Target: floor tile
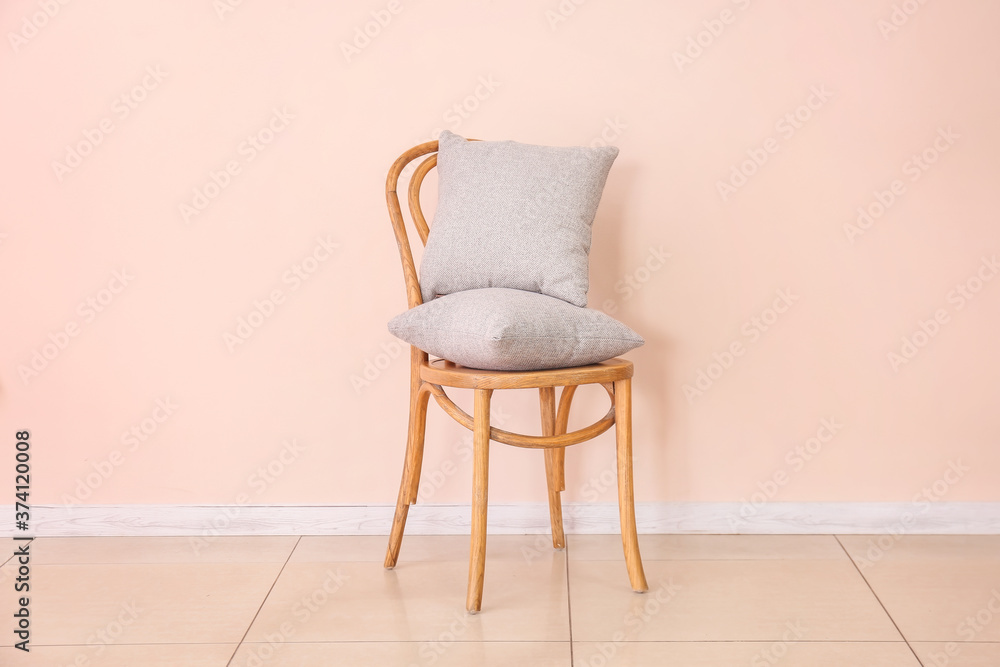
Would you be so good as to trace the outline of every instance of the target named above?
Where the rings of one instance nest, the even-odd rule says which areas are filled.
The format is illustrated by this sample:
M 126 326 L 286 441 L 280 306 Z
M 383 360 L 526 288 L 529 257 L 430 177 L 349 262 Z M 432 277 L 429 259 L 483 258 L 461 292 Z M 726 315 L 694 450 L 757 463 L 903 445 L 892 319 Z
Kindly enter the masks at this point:
M 997 667 L 1000 663 L 1000 643 L 976 643 L 914 642 L 910 645 L 926 667 Z
M 0 648 L 0 663 L 7 667 L 37 667 L 42 665 L 64 667 L 163 667 L 225 667 L 236 649 L 236 645 L 208 644 L 189 645 L 185 644 L 163 644 L 107 646 L 98 644 L 91 646 L 63 646 L 53 647 L 32 645 L 29 654 L 13 648 Z
M 833 536 L 823 535 L 639 535 L 640 552 L 644 560 L 806 559 L 846 559 L 845 553 Z M 622 541 L 620 535 L 569 535 L 567 539 L 570 560 L 623 560 Z
M 294 642 L 348 641 L 452 641 L 460 635 L 463 641 L 569 641 L 569 627 L 564 553 L 553 552 L 528 563 L 521 559 L 487 559 L 482 614 L 468 615 L 465 610 L 468 565 L 466 561 L 401 563 L 394 571 L 384 570 L 380 562 L 288 563 L 247 637 L 247 641 L 261 641 L 275 633 L 292 636 Z
M 906 559 L 898 557 L 863 570 L 863 574 L 908 641 L 969 641 L 1000 642 L 1000 560 L 930 559 Z
M 180 563 L 168 564 L 34 565 L 31 571 L 32 640 L 35 645 L 84 644 L 106 637 L 108 643 L 125 644 L 156 643 L 235 643 L 240 641 L 281 568 L 281 563 Z M 0 616 L 11 619 L 15 602 L 11 594 L 0 597 Z M 9 647 L 9 633 L 3 633 L 2 642 Z
M 508 667 L 515 665 L 526 667 L 570 667 L 570 642 L 464 642 L 388 642 L 378 643 L 356 642 L 334 643 L 287 643 L 283 644 L 243 643 L 235 657 L 231 667 L 253 667 L 260 664 L 269 667 L 302 667 L 307 665 L 347 667 L 369 667 L 376 665 L 411 667 L 430 665 L 437 667 Z
M 642 596 L 630 590 L 624 564 L 607 561 L 573 561 L 569 567 L 574 641 L 609 641 L 620 632 L 627 641 L 742 641 L 783 639 L 813 641 L 901 641 L 900 635 L 850 560 L 647 561 L 644 566 L 650 591 Z
M 838 537 L 889 612 L 897 622 L 904 636 L 911 641 L 955 641 L 1000 642 L 1000 536 L 926 535 L 853 535 Z
M 388 536 L 302 536 L 289 562 L 293 563 L 316 562 L 366 562 L 381 563 L 384 559 L 388 542 Z M 468 556 L 469 540 L 458 536 L 442 536 L 430 539 L 436 541 L 438 552 L 452 552 L 457 556 L 463 547 Z M 416 560 L 415 550 L 423 537 L 423 542 L 430 542 L 423 536 L 404 536 L 400 555 L 402 560 Z
M 645 535 L 639 537 L 651 591 L 643 596 L 630 592 L 619 535 L 573 535 L 565 552 L 552 549 L 549 534 L 489 537 L 483 613 L 469 616 L 464 610 L 468 565 L 469 536 L 405 536 L 397 569 L 382 569 L 387 536 L 294 536 L 106 538 L 39 538 L 31 544 L 32 659 L 12 648 L 13 633 L 0 637 L 0 665 L 85 663 L 89 667 L 127 665 L 223 667 L 246 632 L 233 665 L 388 664 L 411 665 L 569 665 L 570 599 L 576 666 L 671 664 L 699 666 L 757 664 L 769 667 L 847 665 L 917 667 L 916 652 L 926 667 L 997 667 L 1000 663 L 1000 536 L 799 536 Z M 1 553 L 0 589 L 9 590 L 18 564 Z M 13 614 L 14 594 L 0 596 L 0 616 Z M 914 646 L 909 650 L 886 611 Z
M 765 667 L 844 667 L 852 666 L 879 667 L 922 667 L 904 642 L 887 643 L 877 642 L 852 643 L 848 642 L 717 642 L 612 642 L 596 643 L 574 642 L 574 667 L 647 667 L 651 665 L 675 665 L 687 667 L 730 667 L 746 665 Z
M 1000 562 L 1000 535 L 982 536 L 942 535 L 887 535 L 847 535 L 837 537 L 846 550 L 862 570 L 887 562 L 918 560 L 946 560 L 959 559 L 992 560 Z
M 290 559 L 289 563 L 316 562 L 364 562 L 383 563 L 388 543 L 388 536 L 303 536 Z M 470 536 L 432 536 L 416 535 L 403 537 L 398 563 L 424 562 L 469 561 Z M 489 535 L 487 541 L 487 564 L 494 559 L 530 561 L 554 552 L 550 535 Z
M 32 562 L 39 564 L 155 563 L 218 563 L 239 562 L 256 563 L 285 562 L 299 538 L 295 536 L 193 536 L 189 537 L 48 537 L 38 538 L 32 542 Z

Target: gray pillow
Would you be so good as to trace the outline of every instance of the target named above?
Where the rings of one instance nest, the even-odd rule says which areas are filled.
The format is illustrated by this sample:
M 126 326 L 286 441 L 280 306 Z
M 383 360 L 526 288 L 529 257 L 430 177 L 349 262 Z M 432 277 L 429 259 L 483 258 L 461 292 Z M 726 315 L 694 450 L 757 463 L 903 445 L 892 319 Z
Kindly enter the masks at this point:
M 585 365 L 609 359 L 642 345 L 645 341 L 628 327 L 600 311 L 573 306 L 559 299 L 532 292 L 502 288 L 487 288 L 454 293 L 413 308 L 393 318 L 388 325 L 391 334 L 428 353 L 471 368 L 510 371 L 537 370 Z
M 440 134 L 438 158 L 439 201 L 420 267 L 420 283 L 425 304 L 440 295 L 478 288 L 504 287 L 546 294 L 582 307 L 587 303 L 591 228 L 607 175 L 619 151 L 617 147 L 553 147 L 524 144 L 511 141 L 485 142 L 469 141 L 446 130 Z

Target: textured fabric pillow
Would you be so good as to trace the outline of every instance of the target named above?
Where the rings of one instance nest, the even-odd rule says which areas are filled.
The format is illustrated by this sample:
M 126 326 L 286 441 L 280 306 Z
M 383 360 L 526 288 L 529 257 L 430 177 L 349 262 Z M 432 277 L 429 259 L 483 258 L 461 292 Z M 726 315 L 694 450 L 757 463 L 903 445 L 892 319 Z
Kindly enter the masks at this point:
M 420 281 L 425 304 L 440 295 L 481 288 L 504 287 L 546 294 L 582 307 L 587 303 L 591 228 L 607 175 L 618 153 L 618 147 L 553 147 L 524 144 L 511 141 L 488 142 L 469 141 L 446 130 L 440 134 L 438 158 L 439 202 L 420 267 Z
M 571 305 L 559 299 L 532 292 L 502 288 L 489 288 L 454 293 L 413 308 L 393 318 L 387 326 L 393 335 L 428 353 L 471 368 L 513 371 L 537 370 L 585 365 L 609 359 L 642 345 L 645 341 L 627 326 L 599 311 Z

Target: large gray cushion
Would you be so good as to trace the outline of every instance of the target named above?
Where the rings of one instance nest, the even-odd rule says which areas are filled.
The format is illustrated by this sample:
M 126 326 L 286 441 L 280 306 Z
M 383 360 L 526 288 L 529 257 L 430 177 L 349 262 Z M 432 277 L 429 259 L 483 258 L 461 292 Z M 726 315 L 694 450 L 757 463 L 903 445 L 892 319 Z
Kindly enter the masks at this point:
M 555 298 L 532 292 L 502 288 L 489 288 L 454 293 L 413 308 L 393 318 L 388 326 L 392 334 L 426 352 L 464 366 L 481 369 L 514 371 L 537 370 L 585 365 L 609 359 L 642 345 L 645 341 L 627 326 L 599 311 L 577 307 Z
M 421 294 L 425 303 L 440 295 L 481 288 L 504 287 L 547 294 L 581 307 L 587 305 L 591 228 L 608 173 L 617 155 L 618 147 L 558 147 L 538 146 L 509 141 L 487 142 L 468 141 L 446 130 L 440 134 L 438 158 L 439 201 L 420 267 Z

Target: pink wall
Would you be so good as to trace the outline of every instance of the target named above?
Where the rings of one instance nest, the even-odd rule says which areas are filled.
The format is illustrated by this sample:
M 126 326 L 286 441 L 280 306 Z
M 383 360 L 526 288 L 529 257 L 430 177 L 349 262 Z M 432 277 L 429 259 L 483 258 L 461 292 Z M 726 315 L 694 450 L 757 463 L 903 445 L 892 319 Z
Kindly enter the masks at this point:
M 736 501 L 760 490 L 781 501 L 907 501 L 940 478 L 940 500 L 1000 501 L 1000 370 L 997 194 L 1000 102 L 1000 4 L 987 0 L 791 4 L 769 0 L 633 2 L 328 2 L 68 3 L 13 0 L 0 4 L 0 66 L 3 202 L 0 224 L 0 440 L 31 428 L 34 451 L 34 503 L 214 503 L 343 504 L 394 502 L 404 445 L 407 360 L 384 323 L 406 306 L 401 273 L 383 202 L 384 173 L 398 153 L 444 127 L 474 137 L 565 145 L 608 139 L 621 148 L 596 221 L 591 300 L 643 333 L 648 343 L 634 354 L 638 500 Z M 424 485 L 429 502 L 467 502 L 471 469 L 463 430 L 432 407 Z M 495 501 L 542 501 L 544 484 L 540 453 L 496 446 L 490 496 Z M 610 434 L 568 457 L 569 500 L 611 500 L 612 439 Z M 534 395 L 497 396 L 494 409 L 507 428 L 536 428 Z M 605 399 L 595 390 L 579 420 L 603 414 Z M 13 484 L 10 462 L 0 467 L 4 489 Z M 241 317 L 260 326 L 239 332 Z

